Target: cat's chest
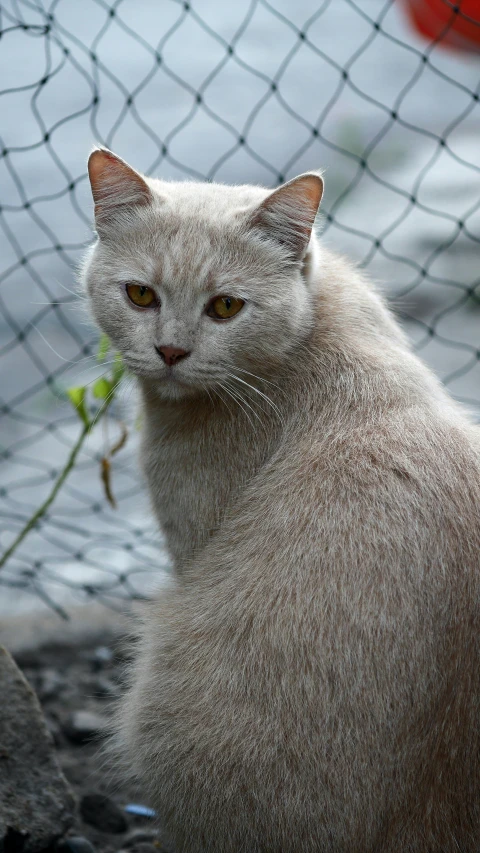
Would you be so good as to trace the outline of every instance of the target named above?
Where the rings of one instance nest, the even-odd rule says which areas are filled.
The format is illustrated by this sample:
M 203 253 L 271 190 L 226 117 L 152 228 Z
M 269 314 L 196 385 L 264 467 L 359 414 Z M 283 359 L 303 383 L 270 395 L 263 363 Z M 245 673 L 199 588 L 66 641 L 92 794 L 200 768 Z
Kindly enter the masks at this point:
M 142 458 L 143 468 L 148 484 L 153 507 L 174 560 L 186 557 L 205 543 L 218 526 L 226 508 L 255 468 L 256 453 L 247 458 L 241 458 L 238 442 L 234 435 L 227 435 L 220 425 L 211 425 L 207 428 L 189 430 L 184 423 L 176 429 L 171 423 L 167 427 L 157 421 L 146 425 L 142 446 Z

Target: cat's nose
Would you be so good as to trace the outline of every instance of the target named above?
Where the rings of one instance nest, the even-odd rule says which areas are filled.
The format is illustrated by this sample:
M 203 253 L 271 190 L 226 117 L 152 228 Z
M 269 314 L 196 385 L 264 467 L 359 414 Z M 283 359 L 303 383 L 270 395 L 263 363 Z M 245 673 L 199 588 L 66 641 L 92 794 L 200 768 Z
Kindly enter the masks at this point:
M 183 358 L 189 355 L 189 351 L 171 346 L 159 346 L 161 347 L 154 346 L 157 352 L 165 363 L 169 366 L 173 366 L 175 364 Z

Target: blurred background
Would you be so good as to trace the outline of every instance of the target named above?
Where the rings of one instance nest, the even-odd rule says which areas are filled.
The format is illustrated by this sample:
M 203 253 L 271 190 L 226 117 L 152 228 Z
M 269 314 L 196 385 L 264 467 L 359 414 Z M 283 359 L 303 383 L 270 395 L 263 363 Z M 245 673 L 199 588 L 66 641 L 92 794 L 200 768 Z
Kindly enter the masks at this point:
M 246 0 L 228 3 L 217 0 L 52 0 L 8 0 L 0 3 L 0 553 L 5 551 L 53 486 L 82 427 L 65 393 L 68 386 L 88 384 L 106 369 L 96 361 L 98 334 L 89 322 L 77 283 L 77 267 L 91 233 L 92 206 L 86 176 L 86 158 L 94 142 L 104 143 L 143 172 L 165 178 L 261 183 L 269 187 L 313 167 L 326 170 L 322 225 L 324 243 L 350 256 L 379 283 L 420 355 L 477 417 L 480 412 L 479 324 L 480 318 L 480 185 L 479 30 L 472 0 L 455 5 L 447 0 Z M 115 607 L 148 594 L 168 568 L 168 560 L 152 519 L 134 457 L 138 434 L 133 381 L 126 380 L 111 413 L 88 437 L 75 467 L 52 506 L 0 570 L 0 614 L 45 607 L 66 614 L 74 602 L 96 600 Z M 130 439 L 113 460 L 112 485 L 118 508 L 108 505 L 99 473 L 99 459 L 120 434 L 119 419 L 127 424 Z

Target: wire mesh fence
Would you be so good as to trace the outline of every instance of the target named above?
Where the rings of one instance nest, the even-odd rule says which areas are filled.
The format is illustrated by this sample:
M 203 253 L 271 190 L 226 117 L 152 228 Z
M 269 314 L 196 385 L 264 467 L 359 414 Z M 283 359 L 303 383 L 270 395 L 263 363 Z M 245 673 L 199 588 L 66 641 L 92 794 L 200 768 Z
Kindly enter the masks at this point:
M 150 0 L 51 0 L 12 0 L 0 3 L 0 137 L 0 291 L 1 545 L 6 549 L 51 488 L 79 433 L 78 419 L 64 396 L 68 385 L 89 382 L 105 368 L 95 362 L 97 335 L 89 323 L 74 278 L 76 267 L 91 236 L 91 206 L 86 178 L 86 156 L 93 142 L 106 144 L 142 171 L 167 178 L 261 183 L 272 186 L 307 169 L 323 167 L 327 178 L 322 222 L 325 242 L 355 258 L 381 285 L 418 350 L 456 397 L 480 412 L 479 326 L 480 286 L 477 265 L 480 237 L 479 56 L 445 51 L 441 38 L 453 28 L 462 8 L 446 2 L 449 14 L 441 32 L 429 43 L 414 34 L 400 0 L 297 0 L 239 0 L 234 5 L 212 0 L 154 2 Z M 91 434 L 73 471 L 50 509 L 0 571 L 1 610 L 22 609 L 41 602 L 64 613 L 72 600 L 94 598 L 115 606 L 148 593 L 169 564 L 137 474 L 134 381 L 126 381 L 113 419 Z M 106 503 L 97 469 L 105 444 L 115 440 L 118 418 L 128 422 L 130 441 L 115 460 L 113 479 L 117 510 Z

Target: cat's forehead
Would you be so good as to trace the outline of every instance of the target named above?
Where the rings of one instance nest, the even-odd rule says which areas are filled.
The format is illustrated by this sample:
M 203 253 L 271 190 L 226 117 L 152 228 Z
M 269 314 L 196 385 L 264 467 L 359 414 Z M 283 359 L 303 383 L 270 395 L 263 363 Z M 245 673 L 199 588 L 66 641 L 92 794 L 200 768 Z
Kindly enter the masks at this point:
M 261 188 L 246 186 L 232 187 L 213 184 L 177 183 L 149 180 L 149 184 L 155 195 L 155 203 L 152 208 L 140 210 L 137 227 L 124 231 L 120 253 L 127 264 L 136 263 L 140 278 L 161 282 L 166 289 L 177 291 L 186 287 L 190 290 L 200 288 L 204 291 L 215 291 L 223 278 L 234 279 L 245 266 L 254 262 L 242 226 L 246 213 L 262 201 L 268 191 Z
M 194 215 L 204 218 L 211 222 L 221 222 L 225 216 L 231 215 L 236 211 L 247 209 L 256 203 L 260 203 L 270 191 L 258 186 L 244 185 L 235 186 L 213 183 L 200 183 L 191 181 L 177 182 L 171 182 L 152 179 L 148 179 L 148 183 L 159 201 L 164 200 L 167 205 L 179 215 L 189 216 Z
M 189 231 L 180 226 L 169 238 L 162 240 L 162 246 L 152 259 L 154 266 L 154 277 L 161 282 L 166 289 L 176 293 L 184 289 L 190 290 L 199 289 L 212 293 L 218 285 L 218 278 L 228 270 L 230 279 L 233 273 L 232 262 L 228 263 L 226 257 L 226 247 L 217 241 L 207 223 L 203 226 L 200 222 Z M 230 257 L 238 257 L 238 251 L 232 246 L 229 252 Z

